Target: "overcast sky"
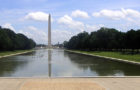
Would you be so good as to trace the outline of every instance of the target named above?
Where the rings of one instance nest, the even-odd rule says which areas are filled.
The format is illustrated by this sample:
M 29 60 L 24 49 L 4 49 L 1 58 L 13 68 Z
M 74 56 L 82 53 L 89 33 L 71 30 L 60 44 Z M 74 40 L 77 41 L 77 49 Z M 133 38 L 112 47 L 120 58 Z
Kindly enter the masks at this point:
M 124 32 L 131 29 L 140 29 L 140 0 L 0 0 L 0 25 L 5 28 L 9 28 L 16 32 L 17 33 L 22 33 L 26 35 L 30 38 L 32 38 L 38 43 L 47 44 L 47 31 L 48 25 L 47 27 L 48 15 L 49 12 L 52 16 L 52 43 L 54 44 L 59 42 L 61 43 L 65 40 L 69 40 L 71 36 L 72 36 L 80 32 L 85 31 L 89 32 L 98 30 L 100 27 L 104 27 L 115 28 Z

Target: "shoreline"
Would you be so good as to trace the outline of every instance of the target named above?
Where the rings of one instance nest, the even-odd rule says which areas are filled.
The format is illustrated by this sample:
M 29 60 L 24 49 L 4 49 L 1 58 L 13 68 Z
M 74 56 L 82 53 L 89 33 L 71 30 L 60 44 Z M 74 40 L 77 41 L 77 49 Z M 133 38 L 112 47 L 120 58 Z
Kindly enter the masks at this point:
M 133 61 L 122 59 L 115 58 L 111 57 L 103 56 L 99 55 L 89 54 L 82 52 L 75 51 L 71 50 L 66 50 L 66 49 L 64 50 L 70 52 L 74 53 L 86 55 L 91 56 L 102 58 L 108 59 L 114 61 L 116 61 L 126 63 L 138 65 L 140 65 L 140 62 Z
M 1 56 L 0 57 L 1 58 L 8 57 L 18 55 L 28 53 L 33 51 L 35 50 L 28 50 L 30 51 L 25 51 L 18 53 L 20 52 L 14 53 L 16 54 L 12 54 Z

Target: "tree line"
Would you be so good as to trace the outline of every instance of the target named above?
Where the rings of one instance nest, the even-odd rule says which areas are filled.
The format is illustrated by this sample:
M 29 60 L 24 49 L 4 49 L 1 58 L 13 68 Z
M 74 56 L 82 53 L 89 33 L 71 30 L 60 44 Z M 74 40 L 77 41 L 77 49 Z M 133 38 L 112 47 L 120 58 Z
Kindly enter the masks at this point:
M 35 41 L 34 41 L 31 39 L 20 33 L 17 33 L 17 34 L 13 31 L 7 28 L 4 28 L 0 27 L 0 51 L 7 51 L 11 50 L 9 51 L 16 50 L 20 50 L 31 49 L 35 47 L 36 45 Z
M 99 30 L 91 32 L 92 33 L 85 32 L 85 31 L 76 35 L 72 37 L 71 38 L 69 41 L 64 41 L 64 47 L 68 49 L 77 49 L 82 50 L 99 51 L 119 51 L 124 52 L 139 53 L 140 45 L 140 30 L 134 30 L 132 29 L 126 32 L 122 32 L 117 30 L 113 28 L 107 28 L 103 27 L 99 29 Z

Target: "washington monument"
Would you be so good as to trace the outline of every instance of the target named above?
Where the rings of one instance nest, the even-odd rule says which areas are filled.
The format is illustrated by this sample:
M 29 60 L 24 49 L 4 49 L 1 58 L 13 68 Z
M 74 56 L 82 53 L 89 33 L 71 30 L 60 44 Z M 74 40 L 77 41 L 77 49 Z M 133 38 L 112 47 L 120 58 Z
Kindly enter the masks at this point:
M 49 48 L 53 47 L 51 45 L 51 15 L 49 13 L 48 22 L 48 48 Z

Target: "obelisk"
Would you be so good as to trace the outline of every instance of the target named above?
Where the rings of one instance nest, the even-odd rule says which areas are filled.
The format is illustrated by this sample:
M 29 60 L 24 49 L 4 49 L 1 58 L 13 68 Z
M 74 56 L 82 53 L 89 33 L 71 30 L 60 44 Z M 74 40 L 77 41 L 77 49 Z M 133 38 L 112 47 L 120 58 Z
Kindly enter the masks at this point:
M 51 15 L 49 13 L 48 22 L 48 48 L 49 48 L 53 47 L 51 45 Z

